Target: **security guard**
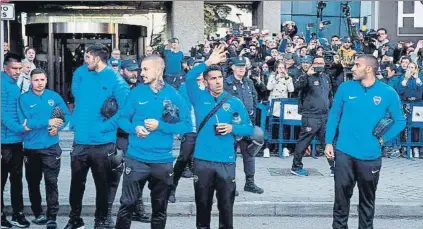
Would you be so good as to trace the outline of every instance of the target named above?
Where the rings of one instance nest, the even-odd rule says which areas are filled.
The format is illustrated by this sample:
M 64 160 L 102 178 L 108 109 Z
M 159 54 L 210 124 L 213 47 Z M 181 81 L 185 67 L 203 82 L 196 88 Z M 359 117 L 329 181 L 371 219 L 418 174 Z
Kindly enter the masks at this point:
M 32 222 L 38 225 L 47 225 L 47 229 L 57 229 L 56 217 L 59 209 L 58 194 L 58 187 L 57 185 L 60 168 L 60 159 L 62 151 L 59 145 L 59 139 L 58 132 L 66 126 L 70 119 L 70 113 L 64 101 L 59 94 L 53 91 L 46 89 L 47 79 L 47 75 L 44 70 L 38 68 L 31 71 L 31 90 L 25 93 L 20 97 L 19 104 L 20 119 L 22 121 L 26 119 L 28 123 L 31 123 L 31 130 L 24 135 L 24 146 L 26 158 L 25 162 L 26 172 L 26 178 L 28 185 L 29 196 L 33 213 L 35 218 Z M 41 203 L 40 184 L 43 174 L 46 188 L 47 216 L 44 215 Z M 63 121 L 60 117 L 51 117 L 56 108 L 63 111 Z
M 299 77 L 299 78 L 294 84 L 295 91 L 299 89 L 298 110 L 302 117 L 301 123 L 302 123 L 300 134 L 296 144 L 291 172 L 292 174 L 300 176 L 308 176 L 308 172 L 304 170 L 302 160 L 305 150 L 311 143 L 314 137 L 316 136 L 321 144 L 324 144 L 325 130 L 329 109 L 331 105 L 332 97 L 331 81 L 329 76 L 324 71 L 325 63 L 323 57 L 317 57 L 313 60 L 313 64 L 309 69 L 307 73 Z M 330 169 L 330 175 L 333 176 L 333 161 L 329 159 Z
M 211 212 L 213 201 L 214 192 L 216 191 L 217 203 L 219 214 L 219 228 L 226 229 L 233 228 L 233 207 L 235 196 L 235 172 L 236 168 L 235 159 L 234 144 L 235 136 L 250 136 L 253 132 L 252 124 L 247 111 L 241 101 L 237 98 L 224 91 L 224 78 L 220 66 L 214 65 L 226 60 L 226 56 L 224 46 L 220 45 L 211 55 L 207 61 L 194 67 L 186 76 L 186 84 L 187 90 L 190 100 L 194 107 L 197 127 L 197 132 L 196 145 L 194 155 L 194 182 L 196 209 L 196 226 L 200 229 L 205 229 L 210 228 Z M 201 90 L 198 86 L 196 78 L 203 73 L 207 90 Z
M 84 223 L 81 217 L 82 202 L 86 179 L 89 170 L 91 169 L 96 187 L 96 202 L 95 223 L 94 228 L 104 228 L 107 219 L 108 207 L 108 176 L 111 158 L 116 155 L 116 134 L 118 126 L 117 123 L 130 89 L 120 75 L 107 66 L 108 50 L 104 45 L 99 44 L 95 44 L 87 48 L 86 69 L 82 68 L 80 73 L 85 74 L 80 76 L 78 87 L 74 94 L 76 103 L 72 116 L 72 124 L 74 132 L 74 145 L 71 155 L 71 183 L 69 199 L 71 208 L 70 217 L 69 221 L 65 228 L 70 229 L 83 227 Z M 116 114 L 106 120 L 101 114 L 101 109 L 105 100 L 111 97 L 115 97 L 119 108 Z
M 224 83 L 224 87 L 225 91 L 238 98 L 242 101 L 248 112 L 250 118 L 253 123 L 255 122 L 256 111 L 257 105 L 257 93 L 255 89 L 253 81 L 246 76 L 246 59 L 243 57 L 237 57 L 232 59 L 232 66 L 233 74 L 225 79 Z M 243 158 L 244 168 L 244 172 L 246 176 L 246 182 L 244 187 L 244 191 L 261 194 L 265 191 L 256 185 L 254 181 L 255 169 L 255 153 L 249 151 L 248 147 L 249 143 L 246 138 L 243 138 L 236 143 L 240 148 Z
M 112 168 L 113 169 L 109 170 L 110 174 L 109 183 L 108 214 L 106 224 L 106 228 L 114 228 L 114 223 L 111 217 L 113 204 L 116 194 L 116 193 L 124 167 L 123 160 L 123 155 L 127 152 L 128 146 L 128 139 L 129 135 L 122 130 L 123 129 L 118 128 L 117 133 L 117 139 L 116 143 L 117 151 L 116 160 L 112 160 Z M 127 83 L 130 89 L 134 89 L 137 85 L 137 76 L 139 68 L 136 60 L 127 59 L 121 62 L 121 67 L 120 74 Z M 132 217 L 132 220 L 146 223 L 150 223 L 150 217 L 145 214 L 145 210 L 144 205 L 142 199 L 142 191 L 140 197 L 140 198 Z
M 151 192 L 152 215 L 151 224 L 151 229 L 164 229 L 166 225 L 166 214 L 169 194 L 170 192 L 169 187 L 173 182 L 173 162 L 174 158 L 172 154 L 173 140 L 173 134 L 182 134 L 191 131 L 192 127 L 189 116 L 189 111 L 182 99 L 175 89 L 163 81 L 164 62 L 161 57 L 153 55 L 145 58 L 141 64 L 142 74 L 144 84 L 133 89 L 128 96 L 128 100 L 124 108 L 122 117 L 119 121 L 119 127 L 129 134 L 129 143 L 128 150 L 125 155 L 125 169 L 123 177 L 121 204 L 118 214 L 115 228 L 120 229 L 127 229 L 131 227 L 131 216 L 138 201 L 143 187 L 147 180 L 149 181 L 149 188 Z
M 21 61 L 22 57 L 18 54 L 9 52 L 5 57 L 4 62 L 4 70 L 1 74 L 1 95 L 2 99 L 1 104 L 1 186 L 2 190 L 1 201 L 1 211 L 2 209 L 1 224 L 2 228 L 12 228 L 12 226 L 25 227 L 29 227 L 30 223 L 27 221 L 23 212 L 22 180 L 23 154 L 23 133 L 31 129 L 27 126 L 32 124 L 19 121 L 18 112 L 18 99 L 21 94 L 17 82 L 22 66 Z M 4 189 L 9 176 L 10 182 L 10 187 L 11 203 L 13 211 L 12 222 L 7 220 L 3 210 L 4 207 L 3 196 Z

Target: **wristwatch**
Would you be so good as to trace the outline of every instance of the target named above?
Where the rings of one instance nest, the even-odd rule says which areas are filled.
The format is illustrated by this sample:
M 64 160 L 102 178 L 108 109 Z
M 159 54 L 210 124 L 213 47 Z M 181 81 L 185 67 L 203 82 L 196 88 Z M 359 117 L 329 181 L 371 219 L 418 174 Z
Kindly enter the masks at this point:
M 382 138 L 381 135 L 378 139 L 379 142 L 382 147 L 384 144 L 383 136 Z

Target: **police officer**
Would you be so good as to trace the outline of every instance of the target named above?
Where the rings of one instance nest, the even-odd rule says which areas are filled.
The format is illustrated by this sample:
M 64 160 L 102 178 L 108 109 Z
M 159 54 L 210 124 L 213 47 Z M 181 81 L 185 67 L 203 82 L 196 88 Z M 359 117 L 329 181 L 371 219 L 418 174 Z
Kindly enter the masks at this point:
M 253 81 L 247 77 L 243 77 L 246 75 L 246 61 L 244 57 L 237 57 L 232 59 L 232 66 L 233 74 L 225 79 L 224 83 L 224 87 L 225 91 L 238 98 L 242 101 L 246 108 L 248 112 L 250 118 L 252 122 L 255 122 L 256 109 L 257 105 L 257 93 L 255 89 Z M 255 169 L 255 156 L 256 152 L 252 152 L 248 149 L 249 141 L 245 138 L 243 138 L 237 142 L 243 156 L 244 170 L 246 177 L 246 182 L 244 187 L 244 191 L 261 194 L 265 191 L 256 185 L 254 181 Z
M 178 157 L 174 166 L 174 179 L 169 198 L 169 202 L 175 203 L 176 201 L 175 194 L 178 183 L 181 177 L 185 174 L 192 169 L 192 156 L 194 152 L 195 147 L 195 143 L 197 134 L 196 135 L 195 115 L 194 110 L 190 101 L 185 83 L 183 83 L 179 89 L 179 93 L 184 100 L 186 106 L 190 108 L 191 119 L 193 126 L 192 132 L 186 133 L 183 135 L 180 148 L 180 153 Z M 199 88 L 203 90 L 205 89 L 203 74 L 200 74 L 197 78 L 197 83 Z M 202 63 L 203 61 L 197 60 L 199 61 L 194 62 L 194 66 Z
M 350 202 L 355 184 L 358 183 L 359 197 L 358 215 L 358 229 L 368 229 L 373 227 L 376 191 L 382 164 L 381 153 L 381 147 L 387 142 L 395 138 L 404 128 L 406 124 L 399 97 L 393 88 L 377 80 L 375 76 L 379 66 L 377 59 L 372 54 L 358 57 L 352 70 L 354 79 L 341 84 L 336 94 L 333 105 L 330 111 L 326 130 L 326 143 L 325 154 L 328 159 L 335 160 L 335 175 L 334 179 L 335 187 L 335 198 L 333 210 L 333 222 L 332 227 L 335 229 L 348 228 L 348 219 L 350 208 Z M 372 134 L 373 130 L 377 125 L 388 114 L 394 122 L 385 133 L 378 137 Z M 335 152 L 333 145 L 337 131 L 338 135 Z
M 216 191 L 217 203 L 219 214 L 219 228 L 224 229 L 228 229 L 233 228 L 233 207 L 235 196 L 235 172 L 236 168 L 235 159 L 234 144 L 235 136 L 248 136 L 252 134 L 253 130 L 250 118 L 244 106 L 241 101 L 224 90 L 224 78 L 220 66 L 214 65 L 225 61 L 224 45 L 220 45 L 211 55 L 207 61 L 194 67 L 186 76 L 186 84 L 187 90 L 190 100 L 194 107 L 196 116 L 197 132 L 196 145 L 194 155 L 194 182 L 196 209 L 196 225 L 198 229 L 205 229 L 210 228 L 211 212 L 213 201 L 214 192 Z M 204 72 L 204 81 L 208 90 L 201 90 L 198 85 L 196 78 Z M 234 117 L 238 117 L 238 121 L 234 122 Z
M 330 77 L 324 72 L 325 63 L 323 57 L 317 57 L 313 60 L 313 64 L 309 69 L 307 73 L 299 77 L 299 78 L 294 84 L 295 90 L 300 90 L 299 94 L 298 107 L 299 112 L 302 116 L 302 125 L 295 149 L 291 173 L 300 176 L 308 176 L 308 172 L 304 170 L 302 160 L 305 151 L 316 135 L 321 144 L 324 144 L 325 128 L 328 114 L 332 99 L 332 94 Z M 333 161 L 329 160 L 330 168 L 330 175 L 333 176 Z
M 30 122 L 31 130 L 24 135 L 24 146 L 26 158 L 25 164 L 26 170 L 26 178 L 28 185 L 29 196 L 31 203 L 31 207 L 35 218 L 32 222 L 38 225 L 47 225 L 47 229 L 57 229 L 56 217 L 59 209 L 58 194 L 58 187 L 57 185 L 60 168 L 60 159 L 62 151 L 59 145 L 59 140 L 58 131 L 65 127 L 69 121 L 70 117 L 70 113 L 63 99 L 56 92 L 46 89 L 47 79 L 47 75 L 44 70 L 38 68 L 31 71 L 31 90 L 21 96 L 19 102 L 20 120 L 26 119 L 29 124 Z M 43 174 L 46 188 L 47 216 L 44 215 L 41 203 L 40 184 Z M 56 108 L 63 111 L 63 117 L 51 117 Z
M 12 228 L 12 225 L 20 227 L 29 227 L 30 223 L 26 219 L 23 213 L 22 178 L 23 156 L 22 135 L 25 131 L 29 131 L 32 124 L 25 121 L 21 123 L 18 117 L 18 99 L 21 94 L 17 81 L 22 67 L 21 58 L 19 54 L 9 52 L 5 57 L 4 62 L 4 71 L 1 72 L 1 94 L 2 98 L 1 105 L 1 186 L 2 190 L 1 199 L 1 211 L 2 209 L 1 224 L 2 228 Z M 9 174 L 10 184 L 11 203 L 13 211 L 12 222 L 7 220 L 3 210 L 4 206 L 3 195 L 4 190 Z
M 109 187 L 108 214 L 106 223 L 106 227 L 110 228 L 114 228 L 114 223 L 111 217 L 113 204 L 116 194 L 116 193 L 124 167 L 123 160 L 123 155 L 127 152 L 128 146 L 128 134 L 119 128 L 117 131 L 117 139 L 116 143 L 117 151 L 116 160 L 112 160 L 112 167 L 109 171 Z M 137 84 L 137 76 L 139 68 L 136 60 L 127 59 L 129 60 L 122 60 L 120 74 L 125 80 L 131 90 L 135 88 Z M 142 191 L 141 193 L 140 198 L 132 217 L 132 220 L 146 223 L 150 223 L 150 217 L 145 214 L 145 210 L 144 205 L 142 199 Z
M 82 203 L 83 196 L 87 174 L 90 168 L 96 185 L 96 202 L 95 223 L 94 228 L 104 228 L 107 217 L 108 209 L 108 176 L 111 157 L 115 156 L 116 152 L 116 141 L 117 123 L 129 91 L 129 87 L 118 73 L 114 72 L 111 68 L 107 66 L 108 50 L 104 45 L 99 44 L 95 44 L 87 48 L 86 69 L 80 69 L 84 75 L 80 77 L 78 85 L 79 89 L 74 93 L 76 105 L 72 115 L 72 124 L 74 132 L 74 145 L 71 155 L 71 178 L 70 197 L 69 195 L 71 209 L 69 221 L 65 228 L 70 229 L 83 227 L 84 223 L 81 217 Z M 116 98 L 119 109 L 116 114 L 106 120 L 101 114 L 101 109 L 105 100 L 113 96 Z
M 182 134 L 191 131 L 192 127 L 189 117 L 188 109 L 175 89 L 163 81 L 164 60 L 161 57 L 153 55 L 144 59 L 141 64 L 142 74 L 144 84 L 133 89 L 130 93 L 121 118 L 119 121 L 119 127 L 129 134 L 129 143 L 128 150 L 125 155 L 125 162 L 126 166 L 123 177 L 122 194 L 120 201 L 121 205 L 118 213 L 116 225 L 116 229 L 128 229 L 131 225 L 131 215 L 137 203 L 143 187 L 147 180 L 149 181 L 149 188 L 151 192 L 152 215 L 151 224 L 151 229 L 161 229 L 165 228 L 166 222 L 166 215 L 169 193 L 169 187 L 173 182 L 173 160 L 172 151 L 174 134 Z M 169 112 L 178 110 L 180 112 Z

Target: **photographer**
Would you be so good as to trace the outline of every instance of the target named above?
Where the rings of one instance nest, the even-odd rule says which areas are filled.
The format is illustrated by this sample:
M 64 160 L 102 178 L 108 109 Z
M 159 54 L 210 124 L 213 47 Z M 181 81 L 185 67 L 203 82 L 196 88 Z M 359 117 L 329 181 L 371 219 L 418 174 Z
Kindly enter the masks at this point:
M 291 40 L 296 35 L 298 31 L 298 27 L 297 27 L 295 22 L 291 21 L 284 21 L 281 27 L 281 32 L 285 35 L 289 36 Z
M 266 87 L 268 80 L 269 76 L 265 76 L 261 68 L 261 63 L 253 63 L 252 68 L 250 71 L 250 77 L 252 80 L 254 84 L 254 86 L 257 92 L 258 102 L 261 103 L 264 101 L 266 101 L 269 95 L 268 91 Z

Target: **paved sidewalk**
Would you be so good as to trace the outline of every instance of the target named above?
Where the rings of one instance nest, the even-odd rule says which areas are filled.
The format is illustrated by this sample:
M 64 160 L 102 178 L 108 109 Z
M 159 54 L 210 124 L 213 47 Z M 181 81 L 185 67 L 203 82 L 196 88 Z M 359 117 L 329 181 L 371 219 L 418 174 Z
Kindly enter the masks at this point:
M 241 157 L 237 161 L 237 183 L 240 194 L 236 199 L 234 210 L 234 215 L 265 215 L 269 216 L 280 215 L 295 216 L 299 215 L 322 216 L 331 216 L 334 195 L 333 178 L 329 176 L 329 167 L 325 158 L 304 158 L 305 169 L 311 169 L 311 176 L 305 177 L 299 177 L 288 174 L 292 161 L 292 157 L 286 158 L 271 157 L 273 158 L 256 158 L 256 183 L 266 191 L 261 195 L 244 192 L 243 188 L 245 181 Z M 423 166 L 423 159 L 410 160 L 406 159 L 384 159 L 377 194 L 377 210 L 376 215 L 389 217 L 404 216 L 423 217 L 423 184 L 422 180 Z M 177 203 L 169 203 L 168 214 L 173 215 L 188 215 L 195 214 L 194 192 L 192 179 L 182 178 L 176 193 Z M 69 151 L 64 151 L 62 157 L 62 164 L 59 179 L 59 195 L 61 207 L 60 214 L 68 214 L 69 210 L 68 201 L 70 182 L 70 160 Z M 89 215 L 93 215 L 95 203 L 95 189 L 92 177 L 89 173 L 83 202 L 84 206 L 83 213 Z M 30 213 L 27 185 L 24 177 L 24 195 L 25 211 Z M 351 214 L 357 214 L 356 205 L 358 201 L 358 191 L 356 187 L 352 201 Z M 5 204 L 9 207 L 10 201 L 9 189 L 7 185 L 5 192 Z M 118 208 L 121 188 L 119 188 L 115 202 L 115 213 Z M 149 191 L 147 187 L 144 191 L 145 202 L 149 205 Z M 43 198 L 45 204 L 44 182 L 41 186 Z M 217 213 L 215 203 L 213 212 Z M 177 150 L 173 153 L 177 155 Z

